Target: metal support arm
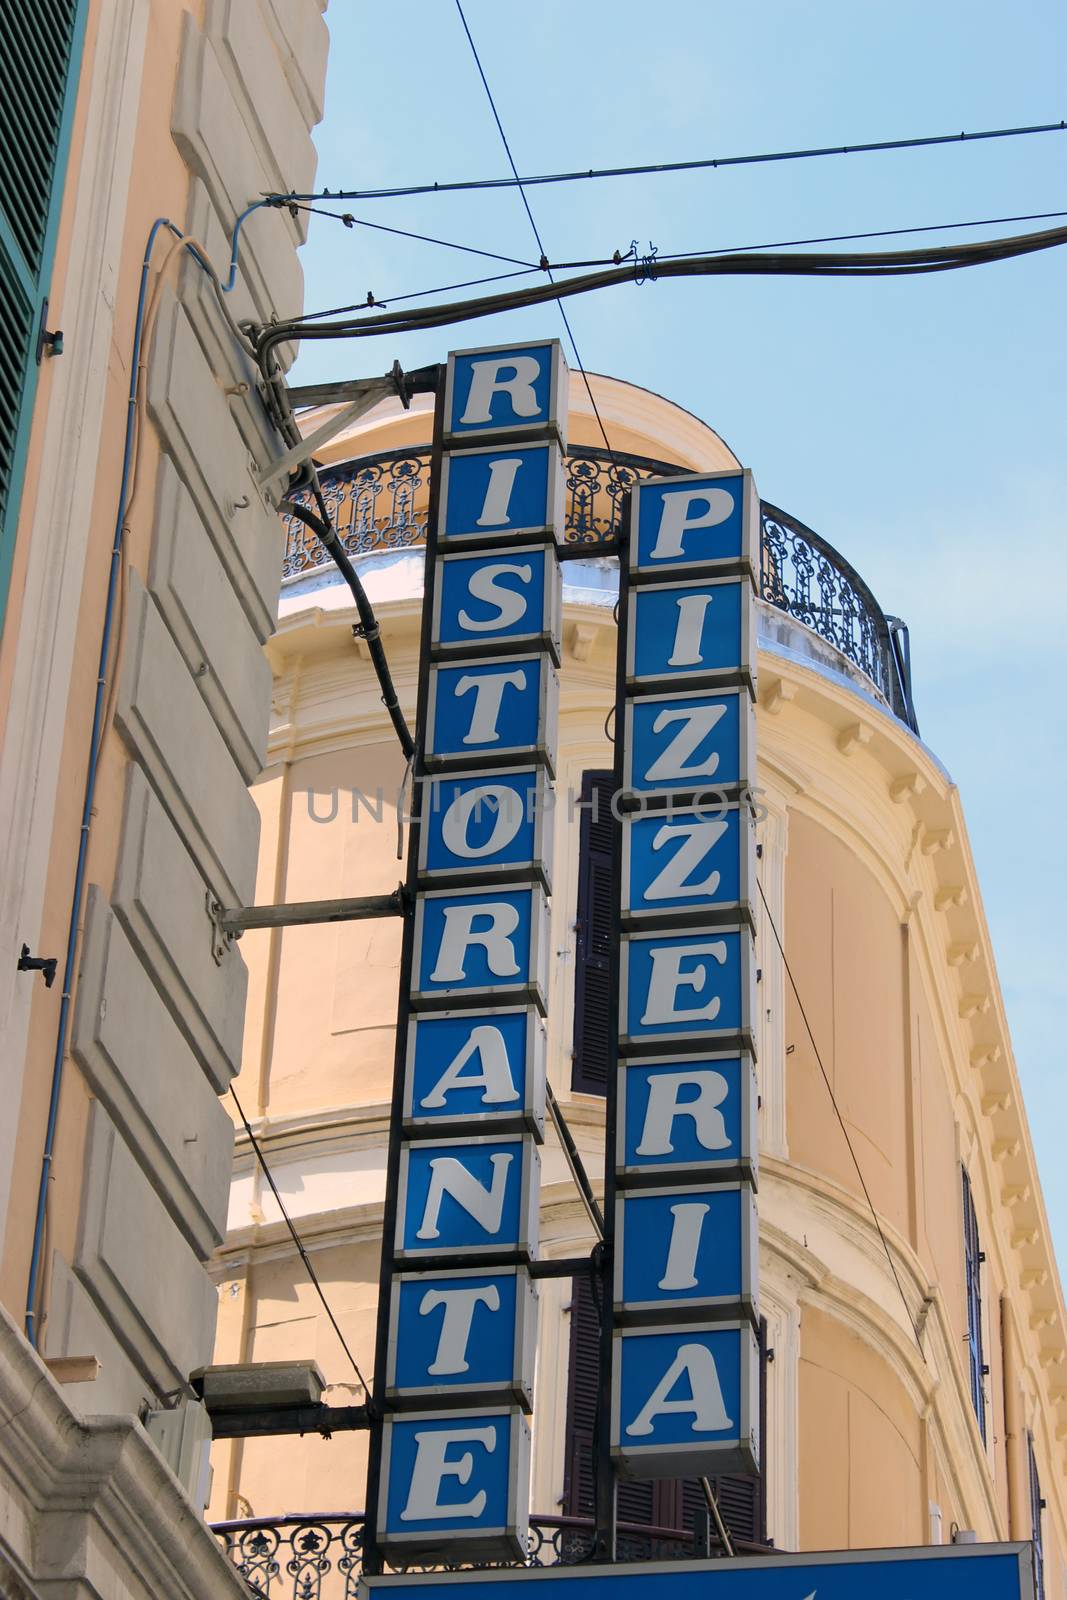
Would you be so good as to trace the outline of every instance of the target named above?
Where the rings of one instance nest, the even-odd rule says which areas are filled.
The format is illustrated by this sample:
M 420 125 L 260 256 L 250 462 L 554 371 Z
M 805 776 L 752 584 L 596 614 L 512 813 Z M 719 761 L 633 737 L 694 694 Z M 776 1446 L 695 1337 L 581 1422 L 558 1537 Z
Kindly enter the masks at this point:
M 216 904 L 212 907 L 213 920 L 220 935 L 225 938 L 238 938 L 245 930 L 305 925 L 404 915 L 407 909 L 406 896 L 401 887 L 390 894 L 316 901 L 282 903 L 273 905 L 226 908 Z
M 313 459 L 315 452 L 350 424 L 358 419 L 384 398 L 398 395 L 406 410 L 410 404 L 410 393 L 403 370 L 395 361 L 391 372 L 381 377 L 352 380 L 345 385 L 348 403 L 308 436 L 299 440 L 258 474 L 256 481 L 258 489 L 265 494 L 272 491 L 275 484 L 284 483 L 295 469 L 305 462 Z
M 336 1432 L 366 1429 L 370 1426 L 367 1406 L 333 1407 L 320 1403 L 256 1411 L 244 1409 L 210 1411 L 210 1418 L 213 1436 L 216 1440 L 259 1436 L 304 1434 L 317 1433 L 326 1439 Z

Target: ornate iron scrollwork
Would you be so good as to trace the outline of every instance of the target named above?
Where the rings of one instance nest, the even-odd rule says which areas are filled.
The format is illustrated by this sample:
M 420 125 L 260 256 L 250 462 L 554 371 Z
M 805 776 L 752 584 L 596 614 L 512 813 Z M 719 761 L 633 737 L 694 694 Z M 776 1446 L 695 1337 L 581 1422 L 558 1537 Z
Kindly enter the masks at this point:
M 821 537 L 787 513 L 765 502 L 762 507 L 761 548 L 761 598 L 811 628 L 864 674 L 899 717 L 916 731 L 910 684 L 904 680 L 901 652 L 892 649 L 889 624 L 870 590 L 848 562 Z M 430 450 L 389 451 L 320 469 L 320 479 L 329 514 L 349 554 L 355 556 L 400 550 L 424 544 L 428 513 Z M 625 495 L 645 478 L 675 475 L 685 470 L 676 464 L 589 447 L 572 450 L 565 458 L 565 543 L 606 547 L 620 534 Z M 287 514 L 283 579 L 301 576 L 329 564 L 329 558 L 309 527 Z

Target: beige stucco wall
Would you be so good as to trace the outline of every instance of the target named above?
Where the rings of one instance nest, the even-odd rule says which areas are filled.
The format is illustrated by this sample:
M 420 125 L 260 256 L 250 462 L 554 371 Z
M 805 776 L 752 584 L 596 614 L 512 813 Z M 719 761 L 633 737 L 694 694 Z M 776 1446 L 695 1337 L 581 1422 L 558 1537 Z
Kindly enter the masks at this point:
M 0 1308 L 0 1410 L 11 1420 L 0 1456 L 0 1583 L 49 1581 L 65 1594 L 201 1594 L 238 1588 L 201 1522 L 205 1423 L 186 1380 L 211 1353 L 217 1297 L 202 1264 L 224 1232 L 233 1128 L 219 1101 L 239 1058 L 247 974 L 235 950 L 214 961 L 208 901 L 252 898 L 259 818 L 247 790 L 264 757 L 271 681 L 261 648 L 274 626 L 282 538 L 273 503 L 258 490 L 254 476 L 285 444 L 260 402 L 253 367 L 200 269 L 164 229 L 152 252 L 137 420 L 134 496 L 127 506 L 119 593 L 85 875 L 34 1318 L 34 1355 L 23 1330 L 104 617 L 122 465 L 141 263 L 154 220 L 166 217 L 196 240 L 226 277 L 235 217 L 265 192 L 309 187 L 316 165 L 310 130 L 321 117 L 327 38 L 320 0 L 113 0 L 90 4 L 50 298 L 49 325 L 64 328 L 65 353 L 44 363 L 35 403 L 0 660 L 0 1035 Z M 246 223 L 230 313 L 260 323 L 301 306 L 300 225 L 283 211 L 261 210 Z M 15 969 L 21 944 L 60 963 L 54 987 Z M 198 1450 L 151 1443 L 172 1427 L 177 1412 L 202 1436 Z M 58 1388 L 40 1358 L 66 1379 L 68 1357 L 97 1374 Z M 80 1470 L 84 1493 L 76 1508 L 65 1485 Z
M 924 1543 L 956 1524 L 990 1538 L 1030 1536 L 1017 1476 L 1025 1429 L 1033 1431 L 1048 1504 L 1045 1519 L 1047 1593 L 1062 1594 L 1065 1544 L 1063 1306 L 957 791 L 936 760 L 833 653 L 768 609 L 761 618 L 759 723 L 762 881 L 842 1117 L 879 1218 L 876 1226 L 766 919 L 760 925 L 761 1288 L 776 1357 L 769 1370 L 768 1488 L 770 1533 L 783 1548 Z M 386 921 L 245 935 L 251 999 L 239 1091 L 358 1363 L 370 1371 L 400 926 Z M 387 891 L 398 882 L 395 794 L 402 767 L 343 588 L 306 579 L 285 587 L 280 632 L 269 647 L 275 686 L 269 768 L 255 790 L 263 821 L 258 899 L 279 901 Z M 217 1361 L 315 1355 L 341 1404 L 359 1394 L 352 1370 L 314 1300 L 244 1139 L 238 1139 L 228 1238 L 215 1259 L 223 1307 Z M 362 1508 L 363 1441 L 338 1438 L 216 1446 L 214 1517 Z M 610 591 L 592 595 L 572 564 L 566 570 L 558 788 L 578 790 L 582 769 L 611 764 L 604 724 L 613 696 L 615 637 Z M 556 818 L 548 1072 L 593 1173 L 602 1166 L 601 1103 L 570 1091 L 578 824 L 561 804 Z M 608 380 L 594 380 L 614 447 L 697 466 L 731 461 L 719 437 L 665 401 Z M 559 1509 L 567 1367 L 567 1285 L 543 1283 L 532 1508 L 547 1515 Z M 421 551 L 362 563 L 405 711 L 414 714 Z M 986 1257 L 983 1282 L 989 1443 L 983 1448 L 968 1391 L 959 1161 L 971 1171 Z M 547 1254 L 580 1253 L 592 1240 L 551 1134 L 543 1150 L 542 1237 Z M 388 405 L 328 449 L 332 461 L 430 439 L 428 402 L 402 418 Z M 572 440 L 598 443 L 583 393 L 572 386 Z M 383 820 L 352 819 L 352 788 L 370 796 L 383 786 Z M 1018 1353 L 1006 1374 L 1000 1343 L 1001 1295 Z M 1006 1443 L 1005 1394 L 1019 1399 L 1014 1436 Z

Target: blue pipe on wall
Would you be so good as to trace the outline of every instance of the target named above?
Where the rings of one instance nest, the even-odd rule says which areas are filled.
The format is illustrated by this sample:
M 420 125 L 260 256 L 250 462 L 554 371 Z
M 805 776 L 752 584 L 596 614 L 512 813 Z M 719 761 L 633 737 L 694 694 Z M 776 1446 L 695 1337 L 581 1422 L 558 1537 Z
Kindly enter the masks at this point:
M 135 319 L 120 490 L 111 553 L 107 593 L 99 655 L 89 755 L 71 907 L 47 1121 L 29 1271 L 24 1323 L 27 1341 L 36 1349 L 38 1336 L 36 1302 L 42 1261 L 47 1202 L 63 1075 L 73 979 L 85 885 L 89 838 L 103 732 L 103 717 L 107 684 L 107 669 L 122 562 L 123 533 L 133 456 L 139 372 L 151 257 L 158 234 L 165 229 L 180 238 L 183 231 L 166 217 L 157 217 L 150 230 L 143 257 Z M 240 228 L 246 217 L 265 202 L 256 202 L 238 217 L 233 230 L 229 274 L 221 289 L 227 294 L 236 283 Z M 212 270 L 195 249 L 189 251 L 205 270 Z

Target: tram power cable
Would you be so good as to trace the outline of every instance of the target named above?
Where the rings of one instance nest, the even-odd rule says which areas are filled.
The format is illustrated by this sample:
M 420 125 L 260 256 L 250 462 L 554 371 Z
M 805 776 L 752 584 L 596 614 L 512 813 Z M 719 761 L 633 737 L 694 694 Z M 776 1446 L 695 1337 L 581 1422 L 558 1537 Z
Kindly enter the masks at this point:
M 413 196 L 548 185 L 691 172 L 748 165 L 762 165 L 839 156 L 913 150 L 1067 131 L 1067 121 L 1054 122 L 974 131 L 833 145 L 671 162 L 639 164 L 518 176 L 425 183 L 369 189 L 323 189 L 313 193 L 271 194 L 264 197 L 269 203 L 387 199 Z
M 555 282 L 546 251 L 521 179 L 486 75 L 460 0 L 455 0 L 456 8 L 465 34 L 499 134 L 532 231 L 540 253 L 540 268 L 546 272 L 550 283 Z M 561 300 L 557 297 L 557 305 L 594 415 L 606 449 L 616 465 L 616 459 L 566 312 Z

